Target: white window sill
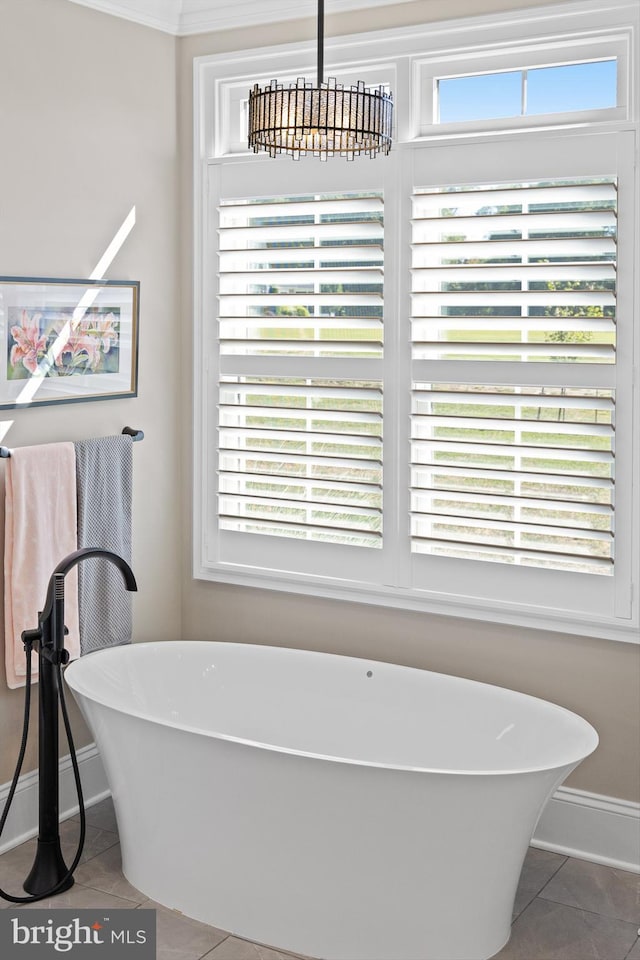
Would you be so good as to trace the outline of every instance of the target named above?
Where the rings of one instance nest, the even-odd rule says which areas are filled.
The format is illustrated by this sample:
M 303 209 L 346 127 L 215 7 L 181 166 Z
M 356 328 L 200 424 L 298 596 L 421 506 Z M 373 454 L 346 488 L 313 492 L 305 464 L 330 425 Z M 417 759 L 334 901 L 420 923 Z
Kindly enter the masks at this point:
M 640 644 L 640 627 L 637 621 L 605 618 L 583 617 L 563 611 L 548 610 L 547 614 L 520 604 L 483 602 L 473 598 L 448 597 L 417 590 L 392 588 L 375 585 L 361 585 L 315 577 L 311 578 L 287 574 L 276 576 L 263 572 L 228 564 L 196 565 L 194 567 L 194 579 L 210 581 L 260 589 L 266 589 L 329 599 L 363 603 L 436 615 L 489 622 L 635 644 Z

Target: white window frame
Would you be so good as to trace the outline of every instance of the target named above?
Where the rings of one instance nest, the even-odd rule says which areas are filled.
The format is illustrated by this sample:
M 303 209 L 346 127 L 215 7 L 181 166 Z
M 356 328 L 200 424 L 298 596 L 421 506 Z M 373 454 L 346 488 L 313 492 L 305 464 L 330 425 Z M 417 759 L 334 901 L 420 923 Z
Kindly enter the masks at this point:
M 381 186 L 387 180 L 386 210 L 395 209 L 391 240 L 408 249 L 406 225 L 410 218 L 410 196 L 393 196 L 393 167 L 411 165 L 422 149 L 452 146 L 468 138 L 479 144 L 527 145 L 532 136 L 553 151 L 564 137 L 607 133 L 628 134 L 638 138 L 637 76 L 639 56 L 640 12 L 636 3 L 620 0 L 603 11 L 599 1 L 570 4 L 379 33 L 327 40 L 327 75 L 346 78 L 358 68 L 369 78 L 391 83 L 396 99 L 396 140 L 390 158 L 357 162 L 387 167 L 378 174 Z M 314 46 L 311 42 L 195 59 L 194 68 L 194 478 L 193 574 L 196 578 L 363 602 L 640 643 L 638 589 L 640 570 L 633 530 L 638 532 L 640 459 L 637 371 L 639 367 L 638 276 L 628 298 L 636 331 L 623 348 L 636 372 L 632 400 L 624 406 L 637 417 L 636 428 L 619 424 L 635 446 L 628 451 L 629 475 L 622 485 L 624 523 L 630 525 L 625 552 L 636 548 L 634 559 L 626 558 L 630 574 L 619 595 L 630 598 L 616 603 L 615 613 L 606 616 L 590 611 L 544 609 L 528 604 L 484 600 L 482 582 L 501 577 L 505 564 L 472 562 L 478 588 L 462 596 L 447 595 L 446 589 L 412 589 L 397 562 L 386 563 L 387 574 L 379 582 L 281 572 L 239 561 L 220 562 L 211 546 L 216 536 L 211 497 L 215 426 L 212 393 L 212 301 L 216 290 L 210 267 L 215 251 L 215 218 L 209 199 L 211 178 L 217 166 L 236 162 L 256 184 L 261 180 L 260 164 L 280 163 L 289 170 L 293 161 L 241 154 L 239 137 L 230 120 L 246 85 L 275 77 L 285 79 L 313 73 Z M 433 77 L 460 76 L 462 62 L 473 72 L 495 72 L 497 50 L 504 65 L 510 56 L 519 67 L 557 63 L 560 45 L 573 47 L 563 62 L 576 62 L 590 49 L 592 58 L 618 57 L 619 107 L 608 111 L 580 111 L 579 117 L 560 114 L 524 118 L 460 124 L 456 130 L 428 122 Z M 384 367 L 387 380 L 405 376 L 409 395 L 410 361 L 406 333 L 393 318 L 410 316 L 408 286 L 387 275 L 385 286 L 387 326 Z M 391 555 L 408 533 L 401 520 L 408 496 L 398 462 L 385 476 L 385 503 L 397 505 L 390 513 L 385 506 L 385 539 Z M 315 164 L 330 191 L 339 181 L 340 161 L 303 160 L 292 168 Z M 405 399 L 386 393 L 385 420 L 402 422 Z M 639 226 L 636 222 L 635 233 L 623 256 L 637 261 L 640 248 Z M 540 571 L 526 569 L 534 592 Z M 397 461 L 404 441 L 396 436 L 393 443 Z M 400 275 L 408 277 L 408 262 L 403 262 Z M 637 169 L 634 184 L 637 198 L 640 194 Z
M 417 137 L 446 137 L 483 132 L 489 128 L 495 131 L 534 130 L 585 125 L 589 123 L 630 120 L 630 92 L 628 88 L 628 76 L 630 36 L 613 32 L 609 35 L 586 39 L 567 39 L 543 43 L 530 43 L 509 48 L 497 47 L 477 53 L 458 54 L 427 58 L 414 63 L 414 83 L 419 101 L 418 108 Z M 603 60 L 615 59 L 617 63 L 617 107 L 588 111 L 559 112 L 449 123 L 438 122 L 436 98 L 437 80 L 488 73 L 498 73 Z

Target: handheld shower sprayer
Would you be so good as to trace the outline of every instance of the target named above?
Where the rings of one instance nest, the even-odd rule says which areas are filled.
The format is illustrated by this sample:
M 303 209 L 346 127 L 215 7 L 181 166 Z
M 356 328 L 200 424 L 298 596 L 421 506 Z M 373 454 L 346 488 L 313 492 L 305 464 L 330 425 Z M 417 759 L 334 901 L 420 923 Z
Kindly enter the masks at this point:
M 65 578 L 68 572 L 81 561 L 92 558 L 102 558 L 111 562 L 121 571 L 127 591 L 137 591 L 136 580 L 128 563 L 118 555 L 102 548 L 86 547 L 69 554 L 55 568 L 50 578 L 43 610 L 38 614 L 38 627 L 21 633 L 27 660 L 27 670 L 22 743 L 16 768 L 0 823 L 0 836 L 4 827 L 19 778 L 27 745 L 31 691 L 31 651 L 37 643 L 39 660 L 39 830 L 36 856 L 31 870 L 24 884 L 28 897 L 14 897 L 0 888 L 0 896 L 14 903 L 34 902 L 64 891 L 74 885 L 73 875 L 82 854 L 86 826 L 81 784 L 64 694 L 61 666 L 69 661 L 69 654 L 64 645 L 64 637 L 68 631 L 64 624 Z M 80 810 L 80 837 L 77 851 L 71 866 L 67 868 L 60 848 L 59 815 L 58 705 L 59 701 L 61 709 L 71 757 Z

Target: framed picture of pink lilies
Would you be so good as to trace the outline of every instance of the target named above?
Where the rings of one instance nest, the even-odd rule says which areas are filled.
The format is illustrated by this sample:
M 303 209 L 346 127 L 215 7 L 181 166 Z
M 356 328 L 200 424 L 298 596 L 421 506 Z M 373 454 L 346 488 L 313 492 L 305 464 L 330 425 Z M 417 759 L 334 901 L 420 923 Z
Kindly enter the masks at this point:
M 4 353 L 0 367 L 0 407 L 18 407 L 67 401 L 86 401 L 137 396 L 139 304 L 139 281 L 55 279 L 0 277 L 0 335 Z

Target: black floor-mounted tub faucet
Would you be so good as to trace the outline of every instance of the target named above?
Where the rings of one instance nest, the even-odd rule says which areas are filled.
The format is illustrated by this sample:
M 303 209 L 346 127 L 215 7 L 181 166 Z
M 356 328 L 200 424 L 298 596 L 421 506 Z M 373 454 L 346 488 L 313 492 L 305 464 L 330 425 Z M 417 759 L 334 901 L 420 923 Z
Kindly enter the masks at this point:
M 23 631 L 22 637 L 28 657 L 34 643 L 38 645 L 39 663 L 39 830 L 36 856 L 31 870 L 24 884 L 25 891 L 38 899 L 52 892 L 59 893 L 73 885 L 73 872 L 81 854 L 81 845 L 71 868 L 67 868 L 60 847 L 59 814 L 58 702 L 62 695 L 61 666 L 69 661 L 69 654 L 64 645 L 64 640 L 67 630 L 64 624 L 65 577 L 72 568 L 82 561 L 92 558 L 102 558 L 111 562 L 121 571 L 127 591 L 137 591 L 137 584 L 129 564 L 119 555 L 101 548 L 86 547 L 69 554 L 55 568 L 50 578 L 43 612 L 39 612 L 37 629 Z M 78 786 L 77 764 L 73 763 Z M 73 761 L 76 756 L 70 740 Z M 82 808 L 82 797 L 80 791 L 79 802 Z M 67 725 L 66 710 L 62 710 Z

